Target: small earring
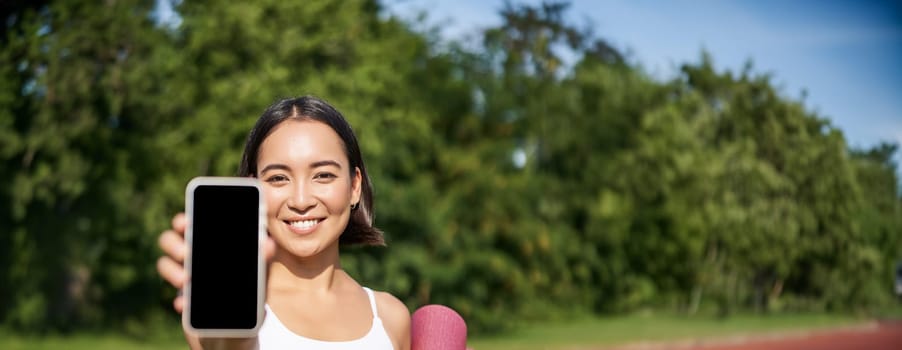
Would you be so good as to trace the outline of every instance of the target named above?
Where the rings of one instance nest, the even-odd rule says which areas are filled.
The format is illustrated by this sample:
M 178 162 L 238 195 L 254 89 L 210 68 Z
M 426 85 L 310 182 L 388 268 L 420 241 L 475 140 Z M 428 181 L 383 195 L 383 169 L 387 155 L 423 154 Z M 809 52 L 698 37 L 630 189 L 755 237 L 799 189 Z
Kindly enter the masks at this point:
M 352 211 L 353 210 L 357 209 L 358 205 L 358 203 L 353 203 L 353 205 L 352 203 L 350 207 Z

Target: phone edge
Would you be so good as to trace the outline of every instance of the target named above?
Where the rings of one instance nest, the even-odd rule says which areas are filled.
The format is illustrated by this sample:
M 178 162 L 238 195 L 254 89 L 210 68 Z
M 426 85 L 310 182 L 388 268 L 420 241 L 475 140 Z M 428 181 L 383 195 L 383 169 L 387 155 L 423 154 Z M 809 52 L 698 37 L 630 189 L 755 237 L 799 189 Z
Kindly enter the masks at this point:
M 263 249 L 267 235 L 266 226 L 266 204 L 261 183 L 256 178 L 248 177 L 227 177 L 199 176 L 191 179 L 186 186 L 185 195 L 186 227 L 185 237 L 187 250 L 185 260 L 186 281 L 183 290 L 183 296 L 185 300 L 185 307 L 182 313 L 182 326 L 185 331 L 201 337 L 246 338 L 256 336 L 264 320 L 265 287 L 266 279 L 265 259 Z M 200 185 L 228 185 L 247 186 L 256 188 L 258 192 L 258 217 L 258 259 L 257 316 L 254 328 L 237 330 L 233 329 L 202 329 L 194 328 L 190 322 L 191 267 L 193 236 L 193 210 L 194 190 Z

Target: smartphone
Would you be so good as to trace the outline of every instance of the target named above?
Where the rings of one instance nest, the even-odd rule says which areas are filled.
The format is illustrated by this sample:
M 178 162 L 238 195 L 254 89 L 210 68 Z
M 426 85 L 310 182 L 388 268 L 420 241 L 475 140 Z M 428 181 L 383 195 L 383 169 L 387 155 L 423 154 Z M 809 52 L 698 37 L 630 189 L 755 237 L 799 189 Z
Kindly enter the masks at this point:
M 182 316 L 183 327 L 188 331 L 204 337 L 251 337 L 256 335 L 263 320 L 263 305 L 265 297 L 265 274 L 263 244 L 266 237 L 266 212 L 262 189 L 258 180 L 254 178 L 224 177 L 198 177 L 191 180 L 186 187 L 186 211 L 187 221 L 186 234 L 187 252 L 185 264 L 187 279 L 184 291 L 186 306 Z

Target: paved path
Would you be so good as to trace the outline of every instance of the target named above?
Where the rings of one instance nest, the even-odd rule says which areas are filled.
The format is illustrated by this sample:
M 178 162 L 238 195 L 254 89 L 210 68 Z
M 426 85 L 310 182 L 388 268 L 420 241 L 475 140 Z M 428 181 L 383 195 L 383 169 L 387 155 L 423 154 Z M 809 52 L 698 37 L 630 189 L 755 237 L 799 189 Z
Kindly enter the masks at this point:
M 885 321 L 850 327 L 828 330 L 799 331 L 765 335 L 740 336 L 705 340 L 690 340 L 667 343 L 640 343 L 614 347 L 618 350 L 754 350 L 761 349 L 778 350 L 902 350 L 902 321 Z
M 806 350 L 810 349 L 827 350 L 856 350 L 860 349 L 879 350 L 902 350 L 902 321 L 882 322 L 859 327 L 844 328 L 832 331 L 818 331 L 793 335 L 789 334 L 782 337 L 777 337 L 758 339 L 750 339 L 746 341 L 732 344 L 706 344 L 689 348 L 695 350 L 742 350 L 761 349 L 784 350 Z

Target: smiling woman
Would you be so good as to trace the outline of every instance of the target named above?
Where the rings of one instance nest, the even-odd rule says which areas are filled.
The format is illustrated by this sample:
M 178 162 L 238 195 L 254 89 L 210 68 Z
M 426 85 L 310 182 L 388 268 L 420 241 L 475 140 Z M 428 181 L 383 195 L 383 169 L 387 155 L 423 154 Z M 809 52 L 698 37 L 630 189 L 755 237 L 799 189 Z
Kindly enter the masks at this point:
M 279 147 L 288 147 L 287 151 L 296 152 L 307 151 L 307 156 L 315 158 L 310 165 L 320 165 L 324 162 L 331 162 L 338 167 L 342 165 L 340 161 L 344 158 L 347 175 L 359 181 L 358 197 L 354 202 L 354 209 L 345 232 L 340 239 L 341 244 L 355 244 L 384 245 L 382 233 L 372 226 L 373 209 L 372 188 L 361 154 L 356 137 L 350 126 L 338 111 L 322 100 L 308 96 L 296 99 L 288 99 L 279 101 L 266 110 L 251 131 L 248 137 L 238 175 L 258 177 L 263 181 L 269 181 L 262 176 L 267 167 L 279 167 L 283 170 L 290 168 L 284 163 L 263 164 L 261 168 L 260 158 L 267 154 L 262 149 L 270 135 L 276 133 L 286 121 L 299 122 L 310 122 L 309 126 L 327 134 L 317 138 L 315 132 L 307 131 L 308 136 L 314 136 L 316 141 L 333 141 L 328 144 L 334 147 L 337 143 L 338 149 L 330 149 L 331 159 L 325 154 L 317 154 L 316 149 L 325 148 L 326 144 L 317 144 L 312 137 L 294 140 L 295 144 L 280 144 Z M 293 131 L 307 129 L 303 127 L 293 127 Z M 293 132 L 282 132 L 280 136 L 289 135 Z M 298 143 L 309 141 L 313 144 L 303 145 Z M 269 144 L 277 142 L 272 140 Z
M 348 223 L 352 210 L 360 199 L 360 188 L 361 178 L 359 169 L 348 165 L 337 134 L 324 124 L 312 121 L 287 121 L 276 127 L 260 148 L 262 156 L 257 160 L 262 169 L 257 175 L 263 182 L 269 210 L 269 234 L 278 243 L 277 258 L 283 249 L 298 257 L 307 257 L 323 251 L 338 240 Z
M 372 190 L 354 132 L 340 113 L 324 101 L 310 96 L 279 101 L 265 111 L 249 134 L 238 176 L 260 178 L 266 203 L 268 238 L 267 246 L 268 272 L 266 286 L 266 317 L 256 338 L 234 340 L 199 338 L 186 332 L 189 344 L 195 349 L 222 347 L 272 349 L 293 348 L 316 349 L 410 349 L 410 315 L 406 306 L 391 294 L 373 291 L 359 284 L 340 267 L 339 247 L 348 244 L 385 245 L 382 233 L 372 225 Z M 161 234 L 160 245 L 167 254 L 157 263 L 161 275 L 177 288 L 181 288 L 185 280 L 185 271 L 181 264 L 185 245 L 183 237 L 185 225 L 184 215 L 179 214 L 173 221 L 173 228 Z M 184 301 L 179 296 L 175 301 L 175 309 L 181 312 Z

